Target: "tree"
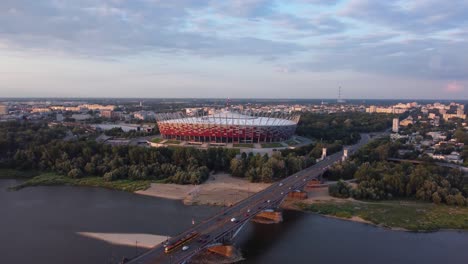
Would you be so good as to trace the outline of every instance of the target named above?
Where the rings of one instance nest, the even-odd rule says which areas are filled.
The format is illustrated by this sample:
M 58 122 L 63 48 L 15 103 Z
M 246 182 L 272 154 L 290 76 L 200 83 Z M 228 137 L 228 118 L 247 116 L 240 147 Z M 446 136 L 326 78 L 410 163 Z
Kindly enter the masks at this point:
M 459 194 L 456 194 L 454 198 L 455 198 L 456 204 L 459 206 L 464 206 L 466 203 L 468 206 L 468 197 L 466 200 L 461 193 L 457 193 Z
M 235 158 L 231 160 L 230 171 L 231 169 L 231 174 L 236 177 L 244 177 L 245 168 L 244 166 L 244 162 L 240 159 Z
M 340 180 L 335 184 L 330 185 L 328 190 L 330 195 L 334 197 L 343 198 L 349 198 L 351 195 L 352 190 L 350 185 L 342 180 Z
M 442 200 L 441 199 L 441 198 L 437 192 L 436 192 L 432 194 L 432 201 L 436 204 L 440 204 Z
M 79 169 L 75 168 L 75 169 L 70 170 L 68 174 L 68 177 L 73 178 L 75 179 L 80 178 L 83 176 L 82 171 Z
M 261 167 L 261 169 L 260 178 L 262 182 L 266 182 L 267 183 L 272 182 L 274 172 L 273 171 L 272 164 L 268 162 Z
M 454 205 L 458 202 L 457 201 L 454 195 L 447 195 L 446 197 L 446 201 L 447 205 Z M 464 202 L 464 197 L 463 199 L 463 204 Z

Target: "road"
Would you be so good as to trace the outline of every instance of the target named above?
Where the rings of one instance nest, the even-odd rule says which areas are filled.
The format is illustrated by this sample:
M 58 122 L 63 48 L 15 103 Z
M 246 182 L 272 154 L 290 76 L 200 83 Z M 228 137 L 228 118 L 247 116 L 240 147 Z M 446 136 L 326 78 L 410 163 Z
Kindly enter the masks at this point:
M 288 193 L 293 191 L 300 190 L 311 180 L 320 176 L 328 167 L 342 158 L 343 152 L 341 151 L 327 157 L 323 160 L 312 166 L 288 177 L 279 182 L 273 184 L 266 189 L 253 195 L 218 214 L 196 225 L 192 228 L 168 240 L 170 244 L 180 240 L 193 232 L 197 232 L 197 236 L 166 254 L 163 244 L 157 245 L 146 253 L 130 261 L 129 263 L 136 264 L 183 263 L 227 234 L 234 232 L 240 228 L 257 214 L 267 209 L 273 209 L 284 200 Z M 349 155 L 350 155 L 362 146 L 368 143 L 371 138 L 368 134 L 361 134 L 361 140 L 355 145 L 347 147 Z

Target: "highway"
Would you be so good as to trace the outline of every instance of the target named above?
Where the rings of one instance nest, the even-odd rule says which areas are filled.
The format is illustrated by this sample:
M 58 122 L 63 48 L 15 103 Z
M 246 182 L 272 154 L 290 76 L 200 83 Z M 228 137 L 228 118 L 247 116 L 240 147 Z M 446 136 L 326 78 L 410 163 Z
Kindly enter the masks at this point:
M 251 219 L 257 214 L 267 209 L 275 209 L 285 198 L 289 192 L 300 190 L 311 180 L 318 177 L 332 164 L 342 159 L 343 150 L 327 157 L 323 160 L 314 165 L 273 184 L 264 190 L 253 195 L 218 214 L 197 224 L 190 229 L 170 239 L 168 244 L 173 244 L 190 234 L 197 234 L 194 238 L 188 241 L 166 253 L 164 243 L 156 246 L 144 254 L 128 262 L 134 264 L 184 263 L 192 257 L 228 234 L 235 232 Z M 368 143 L 371 137 L 367 134 L 361 134 L 361 140 L 355 145 L 347 147 L 349 155 L 350 155 L 362 146 Z

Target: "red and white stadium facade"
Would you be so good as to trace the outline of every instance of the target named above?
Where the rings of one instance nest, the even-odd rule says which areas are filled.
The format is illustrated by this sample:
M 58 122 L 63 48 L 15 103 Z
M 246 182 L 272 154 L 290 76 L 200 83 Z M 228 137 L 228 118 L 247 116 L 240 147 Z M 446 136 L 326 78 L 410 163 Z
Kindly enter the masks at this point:
M 276 142 L 286 140 L 292 137 L 295 131 L 300 115 L 295 115 L 284 113 L 239 113 L 227 111 L 223 111 L 212 115 L 188 117 L 180 113 L 157 114 L 157 122 L 161 135 L 167 139 L 172 139 L 203 142 L 232 142 L 237 143 L 248 142 Z

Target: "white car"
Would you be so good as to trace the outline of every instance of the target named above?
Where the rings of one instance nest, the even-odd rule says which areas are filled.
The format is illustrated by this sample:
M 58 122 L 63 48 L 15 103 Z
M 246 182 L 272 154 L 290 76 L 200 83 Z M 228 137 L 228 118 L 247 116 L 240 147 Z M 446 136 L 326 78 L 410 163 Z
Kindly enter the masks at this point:
M 184 251 L 188 250 L 189 248 L 189 246 L 183 246 L 182 249 Z
M 232 222 L 236 222 L 238 220 L 236 218 L 232 218 L 231 221 Z
M 280 187 L 283 186 L 283 183 L 280 183 L 279 185 Z

